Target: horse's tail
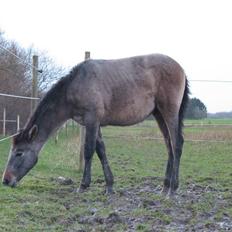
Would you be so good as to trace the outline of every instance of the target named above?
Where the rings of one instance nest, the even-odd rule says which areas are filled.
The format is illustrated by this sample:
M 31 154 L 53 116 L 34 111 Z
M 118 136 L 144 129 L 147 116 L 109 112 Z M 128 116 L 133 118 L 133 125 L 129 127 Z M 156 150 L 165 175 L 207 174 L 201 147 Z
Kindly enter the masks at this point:
M 190 92 L 189 87 L 189 83 L 186 76 L 185 77 L 185 88 L 181 104 L 179 112 L 179 132 L 182 133 L 183 124 L 184 114 L 185 116 L 185 111 L 186 111 L 189 100 L 189 94 Z

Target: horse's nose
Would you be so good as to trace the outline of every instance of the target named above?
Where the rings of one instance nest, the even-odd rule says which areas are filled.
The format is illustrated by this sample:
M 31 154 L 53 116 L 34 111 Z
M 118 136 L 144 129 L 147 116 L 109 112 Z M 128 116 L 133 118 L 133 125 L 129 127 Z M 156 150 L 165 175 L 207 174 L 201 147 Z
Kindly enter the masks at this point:
M 5 185 L 9 185 L 10 181 L 9 180 L 4 178 L 2 182 L 4 186 Z

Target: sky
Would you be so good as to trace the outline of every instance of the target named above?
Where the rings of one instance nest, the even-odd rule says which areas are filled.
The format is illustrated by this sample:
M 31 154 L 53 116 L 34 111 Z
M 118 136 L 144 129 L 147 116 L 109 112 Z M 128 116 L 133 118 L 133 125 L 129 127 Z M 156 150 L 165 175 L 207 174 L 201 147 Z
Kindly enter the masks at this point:
M 232 81 L 232 0 L 226 0 L 108 0 L 6 0 L 0 0 L 0 29 L 4 31 L 7 38 L 15 40 L 25 47 L 33 46 L 40 50 L 46 51 L 57 63 L 70 68 L 83 60 L 85 51 L 90 51 L 92 59 L 113 59 L 155 53 L 162 53 L 172 57 L 182 65 L 190 81 L 191 97 L 196 97 L 203 101 L 207 108 L 208 112 L 232 111 L 232 83 L 197 82 L 191 80 L 223 80 Z

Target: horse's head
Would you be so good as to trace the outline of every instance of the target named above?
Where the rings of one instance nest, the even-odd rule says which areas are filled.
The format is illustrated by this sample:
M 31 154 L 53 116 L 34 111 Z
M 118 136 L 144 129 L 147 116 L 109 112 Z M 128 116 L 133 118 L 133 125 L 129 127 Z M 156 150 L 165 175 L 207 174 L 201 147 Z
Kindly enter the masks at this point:
M 37 163 L 38 155 L 40 149 L 38 144 L 39 143 L 35 141 L 38 133 L 38 127 L 35 125 L 28 130 L 23 130 L 17 135 L 13 138 L 13 141 L 9 156 L 7 165 L 5 171 L 3 175 L 3 184 L 8 186 L 15 187 L 18 181 L 20 181 L 34 166 Z

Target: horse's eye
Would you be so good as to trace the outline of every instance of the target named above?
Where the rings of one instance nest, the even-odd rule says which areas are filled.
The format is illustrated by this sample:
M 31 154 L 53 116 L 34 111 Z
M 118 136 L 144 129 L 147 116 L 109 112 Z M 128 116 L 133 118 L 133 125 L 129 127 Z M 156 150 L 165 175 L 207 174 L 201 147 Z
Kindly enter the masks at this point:
M 17 157 L 21 157 L 23 154 L 23 152 L 18 152 L 14 155 Z

